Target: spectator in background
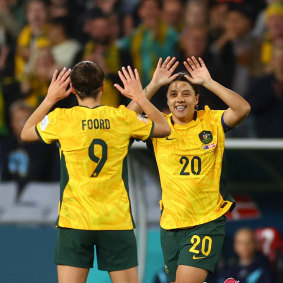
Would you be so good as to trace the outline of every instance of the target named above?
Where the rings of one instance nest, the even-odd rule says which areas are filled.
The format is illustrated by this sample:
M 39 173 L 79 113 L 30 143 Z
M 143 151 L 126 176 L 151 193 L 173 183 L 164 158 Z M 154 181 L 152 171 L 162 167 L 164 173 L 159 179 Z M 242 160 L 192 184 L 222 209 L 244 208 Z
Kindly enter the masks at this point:
M 120 0 L 91 0 L 85 4 L 85 12 L 81 18 L 83 18 L 87 17 L 89 13 L 92 13 L 92 10 L 97 9 L 101 10 L 104 14 L 108 16 L 111 23 L 110 27 L 112 36 L 113 36 L 113 39 L 121 38 L 125 33 L 128 34 L 130 29 L 132 30 L 133 26 L 133 22 L 127 20 L 132 20 L 132 19 L 129 13 L 126 13 Z
M 250 70 L 252 65 L 251 56 L 254 50 L 254 39 L 251 33 L 253 25 L 254 13 L 252 7 L 246 4 L 230 4 L 226 17 L 223 33 L 211 45 L 210 51 L 219 58 L 224 56 L 229 59 L 233 66 L 232 75 L 231 89 L 245 97 L 251 78 Z M 250 116 L 237 128 L 228 133 L 227 137 L 254 137 L 254 133 L 252 129 L 252 117 Z
M 25 14 L 25 7 L 27 0 L 19 1 L 21 0 L 0 0 L 0 20 L 5 27 L 9 35 L 14 40 L 12 41 L 16 40 L 16 39 L 20 32 L 22 27 L 25 23 L 26 19 Z
M 234 76 L 232 84 L 232 89 L 237 92 L 245 96 L 246 89 L 245 89 L 249 82 L 249 68 L 250 64 L 249 59 L 249 55 L 251 54 L 253 45 L 253 37 L 251 36 L 251 32 L 253 24 L 253 16 L 252 7 L 244 5 L 231 5 L 227 13 L 224 32 L 222 34 L 213 44 L 214 50 L 218 49 L 219 52 L 226 45 L 231 44 L 231 56 L 235 58 L 235 65 Z
M 207 66 L 214 74 L 214 79 L 218 81 L 222 84 L 229 88 L 231 85 L 233 69 L 233 65 L 231 60 L 223 60 L 216 55 L 212 54 L 209 49 L 208 44 L 207 28 L 204 26 L 193 26 L 185 29 L 181 35 L 180 40 L 180 55 L 178 59 L 179 62 L 184 62 L 188 58 L 195 56 L 196 58 L 201 57 L 205 61 Z M 210 93 L 207 89 L 200 87 L 200 97 L 198 107 L 198 109 L 203 109 L 206 104 L 211 108 L 216 110 L 227 109 L 227 105 L 220 99 L 216 96 Z M 186 71 L 186 70 L 183 64 L 179 64 L 178 71 Z
M 47 35 L 48 28 L 47 19 L 47 6 L 43 0 L 32 0 L 28 2 L 26 9 L 26 14 L 28 23 L 22 30 L 17 40 L 17 49 L 15 63 L 15 75 L 20 78 L 23 75 L 25 66 L 29 60 L 32 52 L 36 49 L 41 47 L 42 45 L 46 45 L 46 42 L 48 42 Z
M 139 71 L 143 85 L 148 84 L 150 80 L 159 57 L 165 58 L 169 53 L 172 57 L 175 53 L 175 49 L 178 38 L 178 34 L 174 29 L 170 28 L 161 21 L 161 16 L 162 2 L 159 0 L 141 0 L 138 10 L 138 14 L 141 20 L 141 23 L 130 37 L 121 41 L 121 46 L 126 49 L 130 50 L 134 65 Z
M 254 231 L 249 228 L 241 228 L 235 233 L 234 240 L 234 250 L 237 256 L 237 260 L 229 265 L 227 268 L 222 271 L 222 275 L 220 275 L 217 282 L 219 283 L 223 283 L 228 277 L 232 277 L 238 280 L 242 283 L 272 283 L 272 275 L 268 261 L 257 249 L 257 244 L 255 236 Z
M 141 22 L 131 36 L 120 41 L 121 47 L 130 51 L 134 66 L 139 70 L 140 75 L 143 86 L 148 84 L 154 71 L 156 65 L 159 58 L 166 58 L 169 53 L 172 57 L 176 52 L 176 48 L 178 40 L 178 33 L 172 28 L 163 23 L 161 19 L 162 3 L 160 0 L 141 0 L 137 11 L 140 18 Z M 168 109 L 165 96 L 158 96 L 158 95 L 153 98 L 152 103 L 159 109 L 163 110 Z
M 207 26 L 208 24 L 208 19 L 207 4 L 205 0 L 188 0 L 185 11 L 185 24 L 187 27 L 198 26 Z
M 221 35 L 224 31 L 224 25 L 228 9 L 228 4 L 225 2 L 219 2 L 215 0 L 213 1 L 209 1 L 208 10 L 208 21 L 209 31 L 208 29 L 209 40 L 212 42 L 220 37 Z
M 32 0 L 27 3 L 27 17 L 28 23 L 22 30 L 18 38 L 15 60 L 15 74 L 21 85 L 21 91 L 27 102 L 33 107 L 37 106 L 40 101 L 40 97 L 46 94 L 48 83 L 46 84 L 41 75 L 48 76 L 49 79 L 49 73 L 54 70 L 49 70 L 49 67 L 53 65 L 51 61 L 46 64 L 47 59 L 51 59 L 48 48 L 50 43 L 47 35 L 49 27 L 47 21 L 47 6 L 43 0 Z M 44 65 L 36 63 L 38 61 L 44 61 Z M 39 79 L 37 72 L 41 73 Z M 44 69 L 35 69 L 38 68 L 42 67 Z M 48 72 L 45 75 L 43 72 Z
M 56 63 L 52 55 L 49 43 L 46 41 L 41 43 L 40 47 L 33 51 L 28 62 L 25 67 L 25 71 L 21 79 L 21 89 L 26 101 L 33 107 L 38 106 L 45 96 L 47 91 L 48 85 L 52 76 L 52 72 L 56 69 Z
M 131 65 L 131 60 L 129 52 L 118 47 L 117 43 L 112 39 L 111 32 L 111 28 L 110 23 L 109 16 L 99 9 L 94 9 L 90 15 L 90 17 L 87 21 L 88 30 L 89 36 L 89 40 L 86 45 L 84 49 L 82 59 L 85 60 L 93 61 L 100 65 L 103 70 L 105 74 L 104 95 L 102 99 L 102 104 L 115 107 L 121 104 L 121 103 L 125 104 L 125 99 L 123 99 L 118 91 L 113 87 L 113 83 L 120 81 L 117 75 L 117 70 L 124 66 Z
M 71 34 L 70 28 L 71 26 L 70 19 L 65 17 L 61 17 L 59 18 L 53 18 L 50 23 L 50 28 L 48 32 L 48 38 L 51 44 L 51 53 L 55 61 L 56 67 L 59 69 L 71 67 L 74 64 L 79 52 L 81 51 L 81 44 L 77 40 L 70 38 Z
M 184 24 L 183 7 L 183 5 L 181 0 L 165 0 L 163 1 L 162 10 L 162 16 L 161 16 L 164 23 L 169 27 L 173 28 L 180 33 L 183 28 Z
M 263 76 L 256 79 L 250 87 L 247 94 L 247 100 L 250 102 L 254 119 L 256 134 L 257 137 L 262 138 L 283 138 L 283 42 L 274 44 L 273 48 L 273 54 L 271 63 L 272 73 Z
M 13 181 L 17 182 L 18 188 L 18 194 L 20 194 L 28 182 L 33 181 L 40 181 L 44 182 L 59 181 L 59 161 L 56 146 L 49 147 L 40 142 L 28 143 L 23 143 L 20 138 L 21 131 L 25 123 L 33 111 L 33 110 L 24 100 L 18 100 L 12 104 L 10 110 L 12 134 L 2 141 L 2 147 L 1 158 L 2 162 L 1 181 Z
M 271 71 L 272 68 L 270 64 L 272 56 L 273 45 L 279 42 L 283 42 L 283 3 L 274 2 L 269 5 L 265 10 L 265 14 L 266 26 L 267 29 L 263 39 L 259 43 L 257 47 L 257 52 L 253 53 L 253 76 L 256 77 L 263 75 Z

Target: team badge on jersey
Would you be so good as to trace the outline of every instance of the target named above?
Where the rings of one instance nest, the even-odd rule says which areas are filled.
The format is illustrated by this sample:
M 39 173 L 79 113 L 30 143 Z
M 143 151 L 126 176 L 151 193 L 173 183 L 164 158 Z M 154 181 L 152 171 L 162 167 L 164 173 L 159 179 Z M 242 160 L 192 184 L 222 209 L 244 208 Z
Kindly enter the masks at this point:
M 213 137 L 211 131 L 202 131 L 199 135 L 199 137 L 202 143 L 206 144 L 210 143 L 213 139 Z
M 137 118 L 141 121 L 145 123 L 149 122 L 147 121 L 149 120 L 145 117 L 139 114 L 137 114 Z

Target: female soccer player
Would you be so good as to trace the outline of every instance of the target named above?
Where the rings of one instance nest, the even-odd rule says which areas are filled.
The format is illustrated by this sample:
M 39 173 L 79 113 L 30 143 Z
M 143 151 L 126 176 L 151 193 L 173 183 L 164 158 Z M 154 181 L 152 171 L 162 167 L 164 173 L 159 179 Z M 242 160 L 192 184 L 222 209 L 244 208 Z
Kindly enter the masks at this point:
M 149 100 L 161 86 L 168 84 L 167 101 L 171 113 L 165 116 L 171 128 L 171 135 L 165 138 L 152 138 L 152 142 L 160 176 L 162 191 L 162 198 L 160 205 L 162 213 L 161 220 L 161 242 L 165 264 L 165 270 L 170 282 L 183 283 L 203 283 L 209 272 L 213 272 L 222 248 L 225 232 L 225 214 L 233 205 L 233 198 L 220 186 L 220 180 L 225 137 L 225 132 L 239 124 L 249 113 L 250 107 L 247 101 L 239 95 L 221 85 L 212 79 L 202 59 L 193 57 L 187 59 L 184 64 L 189 73 L 172 74 L 179 63 L 169 57 L 164 62 L 160 59 L 151 82 L 145 90 L 145 94 Z M 204 110 L 196 111 L 200 95 L 196 85 L 202 85 L 225 102 L 229 107 L 226 111 L 211 110 L 206 106 Z M 127 108 L 140 112 L 141 108 L 133 101 Z
M 165 118 L 149 101 L 143 94 L 138 72 L 130 70 L 130 76 L 124 80 L 123 94 L 132 99 L 139 105 L 152 121 L 141 116 L 123 106 L 116 108 L 101 105 L 104 75 L 102 69 L 95 63 L 88 61 L 84 61 L 76 64 L 72 71 L 64 69 L 59 73 L 55 71 L 45 99 L 30 117 L 23 128 L 21 136 L 24 141 L 32 141 L 42 139 L 45 143 L 58 142 L 60 146 L 61 168 L 61 188 L 58 222 L 58 233 L 55 257 L 57 267 L 59 283 L 86 283 L 89 268 L 93 266 L 95 244 L 99 269 L 108 271 L 113 283 L 137 283 L 137 250 L 128 192 L 126 158 L 131 138 L 146 140 L 149 136 L 164 137 L 170 135 L 170 128 Z M 80 105 L 69 109 L 58 108 L 48 113 L 56 102 L 68 96 L 72 91 L 76 96 Z M 66 90 L 69 84 L 70 88 Z

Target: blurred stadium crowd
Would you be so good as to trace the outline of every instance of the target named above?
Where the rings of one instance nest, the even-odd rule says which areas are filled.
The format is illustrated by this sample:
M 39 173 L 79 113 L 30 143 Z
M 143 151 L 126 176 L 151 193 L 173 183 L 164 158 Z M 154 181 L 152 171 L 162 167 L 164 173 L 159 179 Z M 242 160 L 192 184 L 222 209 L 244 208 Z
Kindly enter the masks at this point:
M 186 58 L 191 56 L 202 57 L 215 80 L 239 93 L 249 101 L 252 107 L 252 114 L 238 127 L 226 136 L 231 137 L 256 138 L 283 138 L 283 1 L 269 0 L 77 0 L 70 1 L 66 0 L 0 0 L 0 164 L 2 181 L 17 180 L 22 188 L 28 180 L 39 181 L 57 181 L 59 177 L 57 150 L 39 143 L 22 144 L 19 137 L 22 127 L 32 111 L 42 100 L 46 94 L 51 76 L 55 69 L 70 67 L 82 60 L 93 60 L 102 67 L 106 75 L 103 99 L 103 104 L 114 106 L 128 103 L 113 86 L 118 80 L 117 72 L 122 66 L 131 65 L 139 69 L 144 87 L 149 82 L 159 57 L 175 56 L 181 63 Z M 201 88 L 199 108 L 208 105 L 213 109 L 225 109 L 226 105 L 216 97 Z M 153 97 L 153 102 L 161 111 L 168 111 L 164 91 Z M 55 107 L 71 107 L 77 104 L 76 97 L 71 95 L 68 99 L 59 103 Z M 180 63 L 178 71 L 185 71 Z

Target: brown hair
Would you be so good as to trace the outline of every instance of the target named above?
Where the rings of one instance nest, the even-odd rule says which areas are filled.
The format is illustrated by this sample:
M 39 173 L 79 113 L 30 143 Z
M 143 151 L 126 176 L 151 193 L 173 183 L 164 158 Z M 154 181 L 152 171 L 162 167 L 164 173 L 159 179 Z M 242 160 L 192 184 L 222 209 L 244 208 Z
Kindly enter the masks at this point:
M 104 73 L 100 66 L 94 62 L 90 61 L 81 61 L 74 66 L 70 74 L 70 77 L 72 85 L 75 90 L 77 95 L 82 98 L 87 97 L 91 97 L 96 98 L 97 94 L 99 93 L 100 89 L 103 84 L 104 77 Z

